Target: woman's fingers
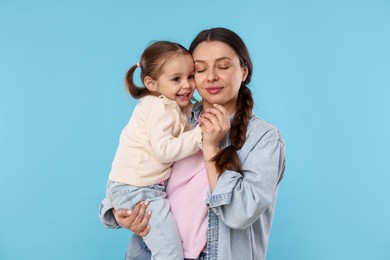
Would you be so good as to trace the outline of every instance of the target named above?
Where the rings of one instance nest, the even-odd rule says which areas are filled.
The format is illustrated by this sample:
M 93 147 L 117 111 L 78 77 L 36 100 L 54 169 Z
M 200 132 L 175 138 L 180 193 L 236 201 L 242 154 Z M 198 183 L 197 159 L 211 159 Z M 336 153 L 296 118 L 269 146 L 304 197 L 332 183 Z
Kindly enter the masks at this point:
M 148 224 L 149 221 L 151 216 L 151 211 L 148 211 L 145 215 L 142 221 L 139 225 L 139 231 L 138 235 L 140 235 L 142 237 L 146 236 L 150 231 L 150 226 Z
M 226 109 L 222 106 L 218 104 L 215 104 L 213 105 L 215 109 L 212 111 L 214 111 L 216 116 L 217 116 L 219 120 L 224 121 L 229 121 L 229 115 Z
M 125 209 L 121 209 L 119 210 L 114 212 L 114 215 L 116 220 L 120 226 L 125 228 L 129 229 L 129 223 L 131 222 L 128 220 L 132 218 L 132 212 L 129 210 Z
M 230 128 L 230 123 L 229 116 L 227 111 L 223 106 L 215 104 L 214 107 L 208 109 L 202 114 L 201 119 L 200 118 L 202 124 L 205 124 L 206 128 L 210 128 L 211 127 L 215 129 L 216 130 L 225 130 Z
M 145 230 L 148 226 L 148 223 L 151 215 L 151 211 L 146 212 L 147 206 L 148 206 L 148 202 L 147 201 L 145 202 L 140 202 L 137 206 L 139 205 L 139 211 L 133 223 L 134 227 L 136 230 L 138 235 L 143 236 L 144 236 Z M 149 232 L 148 230 L 145 235 Z
M 128 229 L 137 235 L 144 236 L 148 234 L 150 230 L 150 226 L 147 226 L 151 216 L 151 211 L 146 212 L 148 206 L 148 202 L 141 201 L 140 203 L 136 204 L 134 208 L 131 210 L 122 209 L 114 212 L 115 217 L 119 225 L 123 227 Z

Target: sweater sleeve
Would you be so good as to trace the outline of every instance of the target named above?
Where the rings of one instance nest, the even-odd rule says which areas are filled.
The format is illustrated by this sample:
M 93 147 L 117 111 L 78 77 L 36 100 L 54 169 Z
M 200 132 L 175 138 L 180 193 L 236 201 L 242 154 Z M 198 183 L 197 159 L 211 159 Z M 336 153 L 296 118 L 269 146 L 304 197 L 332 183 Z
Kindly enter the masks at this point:
M 146 116 L 147 133 L 153 153 L 158 160 L 163 163 L 171 163 L 177 160 L 179 160 L 195 153 L 201 148 L 202 140 L 201 128 L 198 126 L 191 130 L 183 133 L 185 125 L 184 118 L 175 102 L 168 103 L 161 100 L 161 102 L 153 102 L 148 109 Z

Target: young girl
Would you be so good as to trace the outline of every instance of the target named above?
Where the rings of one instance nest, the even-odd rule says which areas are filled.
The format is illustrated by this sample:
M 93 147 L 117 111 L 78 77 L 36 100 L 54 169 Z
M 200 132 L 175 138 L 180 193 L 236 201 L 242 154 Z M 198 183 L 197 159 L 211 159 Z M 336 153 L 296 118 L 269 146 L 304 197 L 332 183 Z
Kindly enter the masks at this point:
M 144 237 L 144 241 L 151 250 L 154 259 L 184 259 L 183 251 L 180 238 L 175 221 L 170 212 L 169 202 L 166 198 L 165 188 L 166 182 L 170 175 L 172 163 L 197 152 L 201 148 L 202 136 L 200 126 L 189 131 L 189 119 L 192 108 L 191 98 L 195 89 L 194 74 L 194 63 L 189 51 L 179 44 L 165 41 L 158 41 L 146 48 L 141 57 L 140 63 L 131 67 L 126 76 L 126 85 L 132 97 L 140 100 L 135 108 L 128 124 L 122 131 L 118 148 L 112 164 L 107 191 L 115 209 L 131 209 L 140 201 L 149 201 L 149 208 L 154 212 L 149 222 L 153 227 L 148 235 Z M 141 77 L 144 87 L 137 87 L 133 81 L 133 75 L 138 66 L 141 70 Z

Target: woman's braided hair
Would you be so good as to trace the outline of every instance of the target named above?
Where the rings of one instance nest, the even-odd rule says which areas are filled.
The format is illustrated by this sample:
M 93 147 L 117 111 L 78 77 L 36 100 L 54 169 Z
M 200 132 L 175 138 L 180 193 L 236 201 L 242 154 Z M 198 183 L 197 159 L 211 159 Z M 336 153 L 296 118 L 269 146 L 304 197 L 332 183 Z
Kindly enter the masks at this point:
M 231 123 L 230 136 L 230 145 L 222 150 L 212 159 L 214 161 L 220 176 L 225 170 L 231 170 L 243 174 L 241 163 L 237 154 L 237 150 L 241 149 L 246 140 L 247 127 L 251 116 L 254 104 L 251 91 L 247 86 L 251 80 L 253 66 L 246 46 L 242 39 L 234 32 L 225 28 L 213 28 L 199 33 L 192 42 L 189 49 L 192 54 L 196 47 L 201 43 L 205 41 L 207 42 L 216 41 L 222 42 L 230 46 L 236 53 L 239 58 L 241 67 L 247 66 L 248 74 L 245 80 L 241 84 L 238 94 L 237 103 L 237 110 Z

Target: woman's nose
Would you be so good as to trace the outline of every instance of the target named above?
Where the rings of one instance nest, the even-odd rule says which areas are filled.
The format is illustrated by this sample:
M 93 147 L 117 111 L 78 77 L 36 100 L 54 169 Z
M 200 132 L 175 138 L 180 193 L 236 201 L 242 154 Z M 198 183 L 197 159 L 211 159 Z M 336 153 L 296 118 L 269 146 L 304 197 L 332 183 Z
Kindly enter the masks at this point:
M 213 68 L 212 68 L 208 70 L 208 74 L 207 77 L 208 81 L 214 81 L 218 79 L 218 76 L 215 69 Z

